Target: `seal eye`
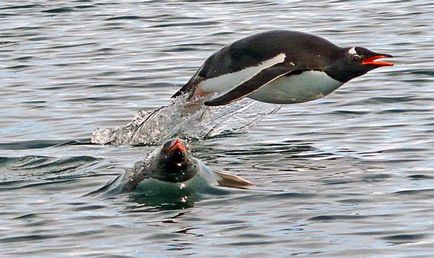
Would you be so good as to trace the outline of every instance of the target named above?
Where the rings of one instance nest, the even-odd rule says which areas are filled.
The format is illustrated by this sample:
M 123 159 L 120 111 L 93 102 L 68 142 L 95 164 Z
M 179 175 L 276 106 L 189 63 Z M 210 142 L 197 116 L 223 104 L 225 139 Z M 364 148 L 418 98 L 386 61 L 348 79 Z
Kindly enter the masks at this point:
M 351 59 L 353 62 L 359 62 L 361 58 L 359 55 L 353 55 Z

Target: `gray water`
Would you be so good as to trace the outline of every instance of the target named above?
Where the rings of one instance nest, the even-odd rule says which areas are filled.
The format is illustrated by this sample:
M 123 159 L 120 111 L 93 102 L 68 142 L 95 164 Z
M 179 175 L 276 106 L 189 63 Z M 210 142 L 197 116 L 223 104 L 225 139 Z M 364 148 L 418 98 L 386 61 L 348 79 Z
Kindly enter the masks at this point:
M 0 256 L 47 257 L 156 257 L 177 256 L 210 257 L 434 257 L 434 160 L 434 60 L 434 4 L 430 1 L 321 1 L 317 3 L 301 1 L 0 1 Z M 168 104 L 170 96 L 187 80 L 208 56 L 225 44 L 250 34 L 271 29 L 291 29 L 317 34 L 341 46 L 363 46 L 375 51 L 393 54 L 396 66 L 378 69 L 349 82 L 331 95 L 313 102 L 283 106 L 277 113 L 268 115 L 245 133 L 228 134 L 196 140 L 192 143 L 194 154 L 210 167 L 241 176 L 257 184 L 250 190 L 226 190 L 222 193 L 205 195 L 187 206 L 172 206 L 168 203 L 153 204 L 129 194 L 93 197 L 84 195 L 97 189 L 147 155 L 156 146 L 140 145 L 90 145 L 91 134 L 97 128 L 110 128 L 126 124 L 141 110 L 150 110 Z

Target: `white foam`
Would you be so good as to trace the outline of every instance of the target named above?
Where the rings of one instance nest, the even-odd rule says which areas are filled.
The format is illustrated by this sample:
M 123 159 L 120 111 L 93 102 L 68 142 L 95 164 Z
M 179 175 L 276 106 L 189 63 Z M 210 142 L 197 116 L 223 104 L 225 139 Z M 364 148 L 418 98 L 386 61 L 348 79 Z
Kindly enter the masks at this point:
M 218 136 L 230 133 L 244 133 L 248 128 L 267 114 L 272 113 L 278 110 L 281 106 L 257 102 L 247 99 L 243 99 L 233 104 L 216 107 L 207 107 L 202 105 L 196 110 L 186 113 L 186 101 L 183 97 L 179 97 L 170 105 L 159 109 L 155 111 L 141 111 L 126 125 L 114 128 L 98 129 L 93 132 L 91 139 L 92 143 L 103 144 L 145 144 L 158 145 L 176 136 L 199 139 Z

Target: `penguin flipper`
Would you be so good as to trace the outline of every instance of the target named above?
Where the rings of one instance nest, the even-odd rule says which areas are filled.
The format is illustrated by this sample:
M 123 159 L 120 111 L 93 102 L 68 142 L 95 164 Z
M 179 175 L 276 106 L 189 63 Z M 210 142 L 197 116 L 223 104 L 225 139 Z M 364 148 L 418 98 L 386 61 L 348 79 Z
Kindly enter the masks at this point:
M 221 186 L 234 188 L 238 188 L 245 189 L 254 184 L 249 181 L 238 176 L 226 173 L 215 171 L 213 172 L 218 176 L 217 181 L 218 185 Z
M 228 104 L 244 97 L 252 93 L 261 87 L 277 79 L 294 70 L 294 68 L 287 65 L 283 63 L 279 63 L 263 70 L 258 73 L 252 77 L 248 80 L 240 84 L 233 89 L 226 93 L 208 101 L 204 102 L 205 105 L 210 106 L 216 106 Z

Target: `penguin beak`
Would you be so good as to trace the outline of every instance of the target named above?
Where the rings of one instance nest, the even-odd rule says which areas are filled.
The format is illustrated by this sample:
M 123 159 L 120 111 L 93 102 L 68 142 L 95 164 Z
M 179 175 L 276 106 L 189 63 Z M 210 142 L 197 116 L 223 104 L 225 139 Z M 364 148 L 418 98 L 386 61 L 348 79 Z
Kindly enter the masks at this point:
M 390 62 L 380 61 L 376 61 L 377 59 L 384 58 L 391 58 L 394 56 L 387 54 L 375 54 L 375 55 L 367 57 L 364 58 L 362 62 L 363 65 L 372 65 L 376 67 L 389 66 L 393 66 L 394 64 Z

